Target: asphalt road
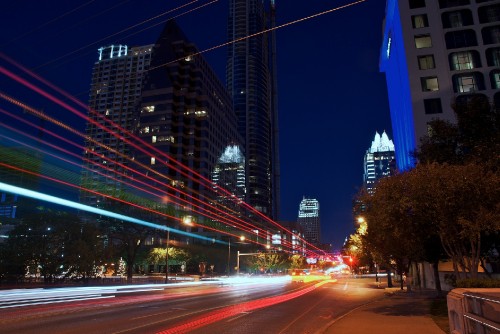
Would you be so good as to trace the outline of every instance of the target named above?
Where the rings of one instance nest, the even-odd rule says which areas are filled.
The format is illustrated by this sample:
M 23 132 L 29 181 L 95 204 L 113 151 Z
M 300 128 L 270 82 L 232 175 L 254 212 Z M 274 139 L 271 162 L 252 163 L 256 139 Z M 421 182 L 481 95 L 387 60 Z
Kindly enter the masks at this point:
M 242 333 L 274 334 L 281 333 L 320 333 L 337 318 L 357 307 L 383 296 L 383 290 L 373 288 L 372 279 L 360 279 L 344 278 L 335 282 L 329 281 L 301 283 L 280 281 L 272 283 L 221 285 L 173 288 L 152 292 L 139 292 L 129 293 L 112 298 L 4 309 L 0 311 L 0 333 L 40 334 L 49 333 L 114 333 L 201 333 L 205 334 Z

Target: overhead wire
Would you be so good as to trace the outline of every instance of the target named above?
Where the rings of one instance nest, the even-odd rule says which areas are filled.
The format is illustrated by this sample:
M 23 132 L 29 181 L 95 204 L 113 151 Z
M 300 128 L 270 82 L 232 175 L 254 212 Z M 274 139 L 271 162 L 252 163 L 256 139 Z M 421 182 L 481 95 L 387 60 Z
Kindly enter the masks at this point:
M 367 0 L 361 0 L 346 5 L 335 8 L 319 13 L 284 24 L 265 30 L 261 32 L 240 38 L 236 39 L 232 41 L 217 45 L 217 46 L 206 49 L 202 51 L 191 54 L 191 56 L 195 56 L 230 44 L 250 38 L 281 28 L 306 20 L 338 10 L 344 8 L 366 1 Z M 148 68 L 151 70 L 174 63 L 181 60 L 185 58 L 184 57 L 177 60 L 168 62 L 153 68 Z M 282 228 L 282 226 L 271 220 L 271 219 L 257 211 L 254 208 L 250 207 L 251 209 L 255 210 L 258 215 L 261 215 L 274 224 Z M 208 181 L 211 185 L 211 181 L 206 179 L 202 177 L 206 181 Z M 179 166 L 186 167 L 179 163 L 178 162 Z M 154 18 L 147 20 L 148 22 Z M 131 27 L 124 31 L 131 29 Z M 205 4 L 205 6 L 209 4 Z M 196 9 L 192 9 L 192 11 Z M 161 23 L 155 24 L 157 25 Z
M 91 0 L 87 2 L 64 13 L 38 26 L 18 36 L 6 43 L 1 46 L 2 47 L 8 46 L 9 45 L 16 41 L 25 37 L 53 23 L 69 15 L 96 1 L 97 0 Z

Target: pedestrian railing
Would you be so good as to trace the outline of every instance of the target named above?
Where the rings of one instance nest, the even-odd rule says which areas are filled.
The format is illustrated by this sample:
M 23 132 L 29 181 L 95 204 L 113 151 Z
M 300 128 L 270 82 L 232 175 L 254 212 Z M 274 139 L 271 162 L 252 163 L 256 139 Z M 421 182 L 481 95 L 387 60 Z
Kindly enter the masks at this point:
M 450 323 L 450 330 L 452 334 L 500 334 L 500 289 L 454 289 L 449 293 L 447 298 L 449 319 Z

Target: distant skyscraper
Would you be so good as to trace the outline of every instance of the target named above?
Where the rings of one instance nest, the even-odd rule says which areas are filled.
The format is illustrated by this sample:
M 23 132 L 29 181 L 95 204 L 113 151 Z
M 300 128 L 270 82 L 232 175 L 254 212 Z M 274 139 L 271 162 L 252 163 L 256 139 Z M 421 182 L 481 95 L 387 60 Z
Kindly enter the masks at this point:
M 391 175 L 395 168 L 395 150 L 393 142 L 388 137 L 385 130 L 381 136 L 377 131 L 370 147 L 366 152 L 364 159 L 364 185 L 371 194 L 375 188 L 375 184 L 377 180 L 383 177 Z
M 90 91 L 89 106 L 90 112 L 88 116 L 91 121 L 87 124 L 86 131 L 87 139 L 85 143 L 84 161 L 85 169 L 83 170 L 82 185 L 89 189 L 107 193 L 123 190 L 122 180 L 127 179 L 124 175 L 132 176 L 126 167 L 130 165 L 129 159 L 133 154 L 133 148 L 124 140 L 120 140 L 105 130 L 110 127 L 108 120 L 113 122 L 130 133 L 134 131 L 137 115 L 137 107 L 141 94 L 142 81 L 147 70 L 151 59 L 152 45 L 137 47 L 129 49 L 126 45 L 112 45 L 98 49 L 98 59 L 94 66 Z M 82 192 L 81 201 L 88 205 L 100 207 L 104 206 L 105 198 L 89 192 Z M 130 135 L 119 129 L 113 129 L 125 139 L 130 140 Z
M 455 116 L 451 106 L 455 99 L 459 103 L 465 102 L 472 96 L 476 95 L 487 97 L 500 109 L 500 1 L 442 0 L 387 0 L 386 15 L 384 22 L 384 34 L 380 57 L 380 69 L 386 75 L 397 163 L 399 169 L 405 170 L 414 166 L 410 153 L 417 148 L 421 137 L 428 135 L 428 122 L 436 118 L 455 121 Z
M 277 106 L 274 33 L 267 34 L 259 34 L 232 44 L 228 45 L 228 58 L 226 70 L 227 86 L 233 101 L 234 110 L 238 119 L 238 130 L 244 141 L 244 150 L 246 158 L 247 186 L 247 203 L 271 218 L 277 219 L 279 211 L 279 174 Z M 265 7 L 266 0 L 229 0 L 230 5 L 228 25 L 228 40 L 232 41 L 256 34 L 274 26 L 275 1 L 269 2 L 269 11 Z
M 212 180 L 214 184 L 228 190 L 233 196 L 215 189 L 217 201 L 225 206 L 235 210 L 238 212 L 239 208 L 237 204 L 239 200 L 244 202 L 246 193 L 245 182 L 245 158 L 237 145 L 231 145 L 226 147 L 224 151 L 216 163 L 212 173 Z
M 298 220 L 297 221 L 301 227 L 306 241 L 314 245 L 319 245 L 321 242 L 320 208 L 319 203 L 316 199 L 309 199 L 304 197 L 299 206 Z

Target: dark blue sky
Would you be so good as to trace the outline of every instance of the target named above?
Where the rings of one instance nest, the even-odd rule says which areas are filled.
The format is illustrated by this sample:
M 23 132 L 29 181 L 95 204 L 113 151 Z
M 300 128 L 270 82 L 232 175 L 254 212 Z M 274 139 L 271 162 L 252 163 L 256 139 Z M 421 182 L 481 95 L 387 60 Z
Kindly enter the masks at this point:
M 317 198 L 321 205 L 322 242 L 333 243 L 335 248 L 340 248 L 344 239 L 352 230 L 351 204 L 354 195 L 362 184 L 363 156 L 374 137 L 376 131 L 386 130 L 392 139 L 386 88 L 384 75 L 378 72 L 379 51 L 382 35 L 382 24 L 385 8 L 385 0 L 368 1 L 277 30 L 277 41 L 281 172 L 281 219 L 291 221 L 296 221 L 299 204 L 303 196 Z M 87 103 L 92 67 L 97 58 L 97 47 L 113 44 L 142 45 L 155 43 L 163 24 L 130 36 L 138 31 L 182 12 L 181 10 L 115 36 L 108 36 L 188 2 L 139 0 L 117 1 L 28 1 L 13 1 L 2 5 L 0 47 L 1 51 Z M 219 0 L 205 7 L 178 18 L 178 22 L 190 40 L 203 50 L 226 42 L 227 0 Z M 277 0 L 277 24 L 279 25 L 347 4 L 348 1 L 300 0 Z M 223 82 L 225 77 L 226 48 L 221 48 L 204 54 Z M 26 93 L 19 97 L 41 109 L 49 108 L 43 100 Z M 0 76 L 0 90 L 12 91 L 15 83 Z M 59 116 L 67 122 L 73 122 L 74 117 L 62 112 Z M 208 2 L 208 0 L 192 3 L 190 9 Z M 6 106 L 5 101 L 0 101 L 0 106 Z

